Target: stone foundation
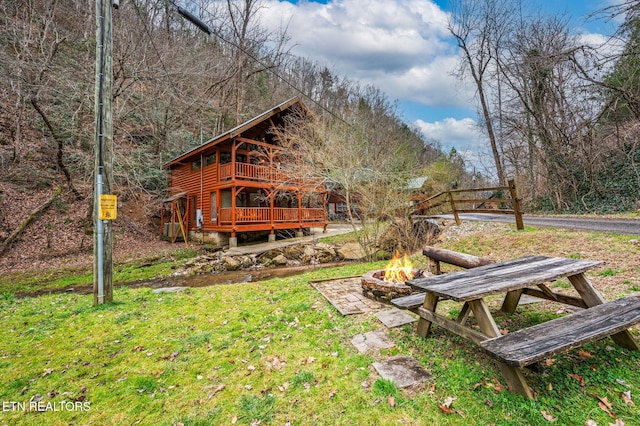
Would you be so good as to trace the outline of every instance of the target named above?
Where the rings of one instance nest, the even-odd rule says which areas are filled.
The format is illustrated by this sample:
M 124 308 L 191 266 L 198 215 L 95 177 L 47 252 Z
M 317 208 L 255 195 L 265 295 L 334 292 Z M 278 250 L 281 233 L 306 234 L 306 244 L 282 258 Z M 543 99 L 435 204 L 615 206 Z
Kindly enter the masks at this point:
M 230 237 L 228 233 L 223 233 L 211 231 L 203 231 L 189 230 L 189 241 L 202 242 L 213 245 L 216 247 L 223 247 L 229 244 L 229 239 Z

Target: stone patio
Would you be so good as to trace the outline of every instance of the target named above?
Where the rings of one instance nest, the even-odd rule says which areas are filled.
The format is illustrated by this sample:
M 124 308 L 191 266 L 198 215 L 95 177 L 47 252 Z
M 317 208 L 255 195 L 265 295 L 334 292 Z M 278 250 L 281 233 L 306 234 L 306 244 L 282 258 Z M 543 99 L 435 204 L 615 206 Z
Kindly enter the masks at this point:
M 410 357 L 402 356 L 398 356 L 387 360 L 373 363 L 375 369 L 382 378 L 393 381 L 399 388 L 403 388 L 419 384 L 433 379 L 433 375 L 425 370 L 416 360 Z
M 392 308 L 387 310 L 380 312 L 376 314 L 377 318 L 388 328 L 392 328 L 415 322 L 417 321 L 416 317 L 404 311 L 397 308 Z
M 361 277 L 345 277 L 336 279 L 317 281 L 310 281 L 310 284 L 315 288 L 343 315 L 359 314 L 379 310 L 388 306 L 384 304 L 367 298 L 362 292 Z
M 376 316 L 388 329 L 417 321 L 413 315 L 388 305 L 368 298 L 363 294 L 361 276 L 317 281 L 310 281 L 311 285 L 317 290 L 343 315 L 349 315 L 376 312 Z M 433 375 L 424 369 L 415 359 L 405 356 L 398 356 L 374 362 L 373 367 L 381 377 L 392 381 L 400 388 L 410 387 L 433 379 Z M 359 353 L 369 353 L 378 358 L 380 349 L 391 348 L 396 345 L 385 330 L 376 330 L 354 336 L 350 342 Z

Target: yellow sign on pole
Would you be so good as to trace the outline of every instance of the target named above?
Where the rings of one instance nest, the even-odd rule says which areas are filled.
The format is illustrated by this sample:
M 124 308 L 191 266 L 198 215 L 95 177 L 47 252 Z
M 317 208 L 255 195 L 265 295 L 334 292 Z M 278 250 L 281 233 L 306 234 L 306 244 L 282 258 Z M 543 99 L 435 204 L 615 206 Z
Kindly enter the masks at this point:
M 117 196 L 108 194 L 101 194 L 99 202 L 99 220 L 115 220 L 117 217 Z

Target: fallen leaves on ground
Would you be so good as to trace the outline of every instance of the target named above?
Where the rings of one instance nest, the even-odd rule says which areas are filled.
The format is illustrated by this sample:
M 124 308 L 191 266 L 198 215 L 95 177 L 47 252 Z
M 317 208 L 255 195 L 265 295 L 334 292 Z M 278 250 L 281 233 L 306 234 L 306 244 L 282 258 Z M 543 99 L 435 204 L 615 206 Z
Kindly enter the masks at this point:
M 594 355 L 589 352 L 581 349 L 578 351 L 578 355 L 583 358 L 594 358 Z
M 627 404 L 633 407 L 635 406 L 635 404 L 632 399 L 631 395 L 631 391 L 625 391 L 627 392 L 622 392 L 620 396 L 626 404 Z
M 541 413 L 544 418 L 549 422 L 556 422 L 557 420 L 558 419 L 554 417 L 546 412 L 547 411 L 541 410 Z
M 283 368 L 286 364 L 286 363 L 287 362 L 280 358 L 276 355 L 277 356 L 270 356 L 266 357 L 264 363 L 267 369 L 267 371 L 279 370 Z
M 278 390 L 281 392 L 285 392 L 289 387 L 290 386 L 289 382 L 285 382 L 280 386 L 278 386 Z
M 313 363 L 315 360 L 315 358 L 311 356 L 308 357 L 300 361 L 300 365 L 304 365 Z
M 388 395 L 387 400 L 388 405 L 392 407 L 394 407 L 396 406 L 396 402 L 395 398 L 392 395 Z
M 447 414 L 458 414 L 464 417 L 463 413 L 451 407 L 451 404 L 458 398 L 454 397 L 447 397 L 443 403 L 442 404 L 438 404 L 438 408 L 440 409 L 442 413 Z
M 581 387 L 584 387 L 585 385 L 585 381 L 584 377 L 574 373 L 570 373 L 568 376 L 574 379 L 579 382 Z
M 166 360 L 170 362 L 175 360 L 176 358 L 179 354 L 179 352 L 172 352 L 171 354 L 162 356 L 159 358 L 162 360 Z
M 616 418 L 616 415 L 612 413 L 613 408 L 607 397 L 601 397 L 597 396 L 595 397 L 599 400 L 598 404 L 600 408 L 604 411 L 612 418 Z
M 488 381 L 488 379 L 484 379 L 480 382 L 475 384 L 473 389 L 476 390 L 480 387 L 488 388 L 489 389 L 493 389 L 497 392 L 501 392 L 501 391 L 505 390 L 505 388 L 498 380 L 494 378 L 492 382 Z
M 212 391 L 208 394 L 208 399 L 210 399 L 218 393 L 225 389 L 225 385 L 224 384 L 220 384 Z

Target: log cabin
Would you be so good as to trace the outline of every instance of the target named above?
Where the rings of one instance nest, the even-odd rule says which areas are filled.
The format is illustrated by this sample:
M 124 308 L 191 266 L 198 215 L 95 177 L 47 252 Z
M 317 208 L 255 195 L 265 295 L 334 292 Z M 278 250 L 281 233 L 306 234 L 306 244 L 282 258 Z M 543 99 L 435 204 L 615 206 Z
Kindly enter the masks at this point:
M 164 200 L 161 227 L 161 236 L 174 242 L 179 239 L 196 238 L 220 246 L 237 246 L 239 234 L 268 234 L 268 241 L 275 241 L 277 230 L 292 230 L 300 237 L 307 229 L 320 227 L 326 230 L 327 222 L 326 202 L 328 195 L 324 184 L 290 176 L 281 167 L 281 155 L 286 146 L 283 142 L 286 117 L 290 114 L 305 115 L 308 111 L 297 96 L 173 159 L 165 164 L 168 174 L 168 198 Z

